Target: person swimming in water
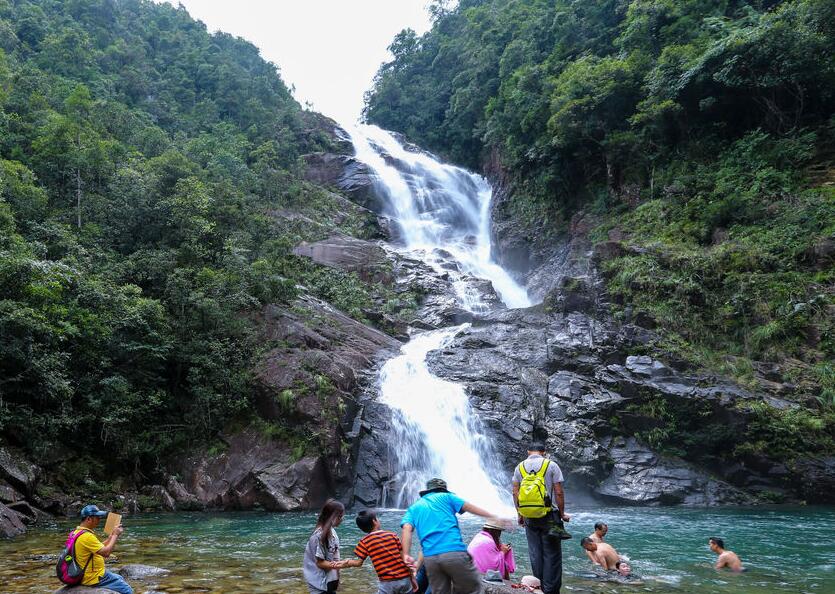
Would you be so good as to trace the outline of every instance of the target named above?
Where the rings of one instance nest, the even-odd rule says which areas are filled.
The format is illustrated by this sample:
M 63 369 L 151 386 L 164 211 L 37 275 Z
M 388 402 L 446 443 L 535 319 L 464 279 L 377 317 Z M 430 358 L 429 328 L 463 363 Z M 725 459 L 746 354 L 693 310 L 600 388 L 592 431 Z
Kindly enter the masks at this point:
M 723 568 L 727 568 L 735 572 L 741 572 L 745 570 L 740 559 L 736 553 L 726 550 L 723 539 L 716 537 L 709 537 L 709 549 L 719 556 L 718 557 L 715 567 L 718 570 Z
M 628 577 L 632 576 L 632 572 L 631 567 L 627 561 L 620 560 L 615 563 L 615 568 L 619 576 L 624 577 Z
M 594 531 L 588 536 L 593 542 L 598 543 L 604 543 L 604 538 L 608 531 L 608 527 L 606 523 L 602 522 L 597 522 L 594 526 Z M 592 562 L 596 562 L 592 552 L 586 550 L 586 554 Z
M 603 522 L 597 522 L 594 526 L 594 531 L 588 536 L 591 540 L 597 543 L 602 543 L 608 531 L 608 525 Z
M 594 563 L 599 565 L 606 570 L 615 570 L 617 562 L 621 560 L 619 555 L 615 549 L 610 545 L 604 542 L 596 543 L 590 537 L 586 537 L 581 540 L 581 545 L 587 552 Z

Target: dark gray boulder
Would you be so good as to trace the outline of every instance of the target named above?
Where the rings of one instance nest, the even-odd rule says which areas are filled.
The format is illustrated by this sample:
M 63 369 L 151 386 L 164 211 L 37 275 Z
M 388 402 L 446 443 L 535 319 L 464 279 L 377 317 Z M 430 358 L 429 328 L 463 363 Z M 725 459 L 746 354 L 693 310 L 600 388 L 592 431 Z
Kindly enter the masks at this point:
M 608 452 L 613 464 L 611 474 L 595 488 L 594 493 L 602 498 L 620 503 L 626 502 L 651 505 L 709 505 L 735 503 L 751 503 L 754 499 L 723 481 L 711 477 L 680 460 L 662 458 L 635 439 L 620 437 L 612 440 Z
M 4 505 L 0 503 L 0 536 L 8 538 L 14 537 L 22 534 L 26 532 L 26 527 L 23 518 L 20 514 Z
M 41 472 L 39 467 L 28 460 L 19 452 L 13 449 L 4 447 L 0 447 L 0 479 L 3 479 L 7 484 L 27 497 L 33 494 L 39 477 Z
M 219 454 L 190 457 L 183 461 L 180 473 L 184 478 L 184 487 L 206 508 L 235 509 L 250 509 L 258 507 L 271 511 L 302 511 L 318 508 L 334 491 L 329 466 L 322 456 L 310 455 L 294 461 L 287 445 L 260 434 L 254 427 L 227 437 L 227 450 Z

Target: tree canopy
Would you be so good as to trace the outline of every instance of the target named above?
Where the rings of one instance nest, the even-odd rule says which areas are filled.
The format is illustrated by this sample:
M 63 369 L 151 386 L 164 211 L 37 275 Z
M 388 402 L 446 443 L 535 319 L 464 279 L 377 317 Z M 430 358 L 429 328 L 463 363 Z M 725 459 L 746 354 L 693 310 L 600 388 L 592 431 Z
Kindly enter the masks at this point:
M 299 232 L 281 227 L 268 213 L 291 205 L 318 204 L 328 193 L 302 180 L 299 156 L 329 145 L 282 81 L 276 67 L 262 59 L 253 45 L 224 33 L 210 34 L 182 8 L 141 0 L 0 0 L 0 437 L 54 463 L 61 444 L 86 444 L 74 455 L 99 459 L 91 464 L 139 473 L 153 471 L 161 458 L 191 442 L 208 439 L 226 423 L 251 409 L 251 362 L 257 351 L 249 314 L 265 303 L 285 303 L 294 297 L 302 265 L 289 254 Z

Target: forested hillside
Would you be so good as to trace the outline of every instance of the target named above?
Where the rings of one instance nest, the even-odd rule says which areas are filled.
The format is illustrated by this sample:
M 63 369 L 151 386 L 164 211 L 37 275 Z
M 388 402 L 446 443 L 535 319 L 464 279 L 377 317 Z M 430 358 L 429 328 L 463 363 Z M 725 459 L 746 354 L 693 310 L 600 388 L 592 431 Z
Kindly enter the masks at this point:
M 809 406 L 806 411 L 784 416 L 766 406 L 763 410 L 764 443 L 774 439 L 780 446 L 830 450 L 835 403 L 835 103 L 835 3 L 827 0 L 754 1 L 734 0 L 462 0 L 457 3 L 435 2 L 433 28 L 423 36 L 404 30 L 392 43 L 393 60 L 381 67 L 366 103 L 366 118 L 475 169 L 498 161 L 511 186 L 509 215 L 528 225 L 530 241 L 557 244 L 574 216 L 592 222 L 591 240 L 615 242 L 601 264 L 617 315 L 642 314 L 662 331 L 670 354 L 730 374 L 760 389 L 753 378 L 773 363 L 779 364 L 771 378 L 791 385 L 782 392 Z M 822 435 L 821 443 L 806 444 L 802 435 Z
M 284 209 L 305 212 L 323 228 L 335 211 L 330 193 L 302 180 L 299 156 L 332 143 L 315 114 L 303 112 L 273 66 L 262 59 L 253 45 L 223 33 L 211 35 L 182 9 L 143 0 L 0 1 L 0 445 L 18 446 L 45 466 L 57 467 L 67 482 L 152 472 L 162 457 L 210 438 L 227 423 L 252 416 L 252 359 L 259 351 L 252 316 L 264 303 L 290 303 L 302 281 L 314 292 L 333 297 L 346 311 L 357 311 L 355 278 L 332 271 L 326 274 L 289 254 L 292 247 L 312 233 L 295 220 L 271 215 Z M 365 221 L 361 214 L 339 221 L 343 227 L 361 234 Z

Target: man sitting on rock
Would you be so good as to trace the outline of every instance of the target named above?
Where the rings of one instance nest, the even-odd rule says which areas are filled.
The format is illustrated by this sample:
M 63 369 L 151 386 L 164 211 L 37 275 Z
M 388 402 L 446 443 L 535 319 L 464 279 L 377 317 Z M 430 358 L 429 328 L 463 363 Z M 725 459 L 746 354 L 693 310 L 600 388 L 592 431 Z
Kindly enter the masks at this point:
M 118 539 L 124 529 L 120 526 L 116 526 L 111 534 L 103 544 L 92 532 L 99 526 L 102 517 L 106 517 L 109 513 L 101 510 L 95 505 L 87 505 L 81 511 L 81 524 L 72 532 L 73 536 L 80 531 L 85 531 L 76 540 L 75 549 L 76 559 L 79 566 L 86 568 L 81 585 L 96 588 L 105 588 L 123 594 L 133 594 L 133 590 L 121 576 L 105 569 L 104 559 L 111 555 Z
M 610 545 L 604 542 L 596 543 L 589 537 L 586 537 L 581 540 L 581 546 L 589 553 L 591 558 L 594 563 L 599 565 L 606 570 L 615 570 L 620 557 L 615 549 Z

